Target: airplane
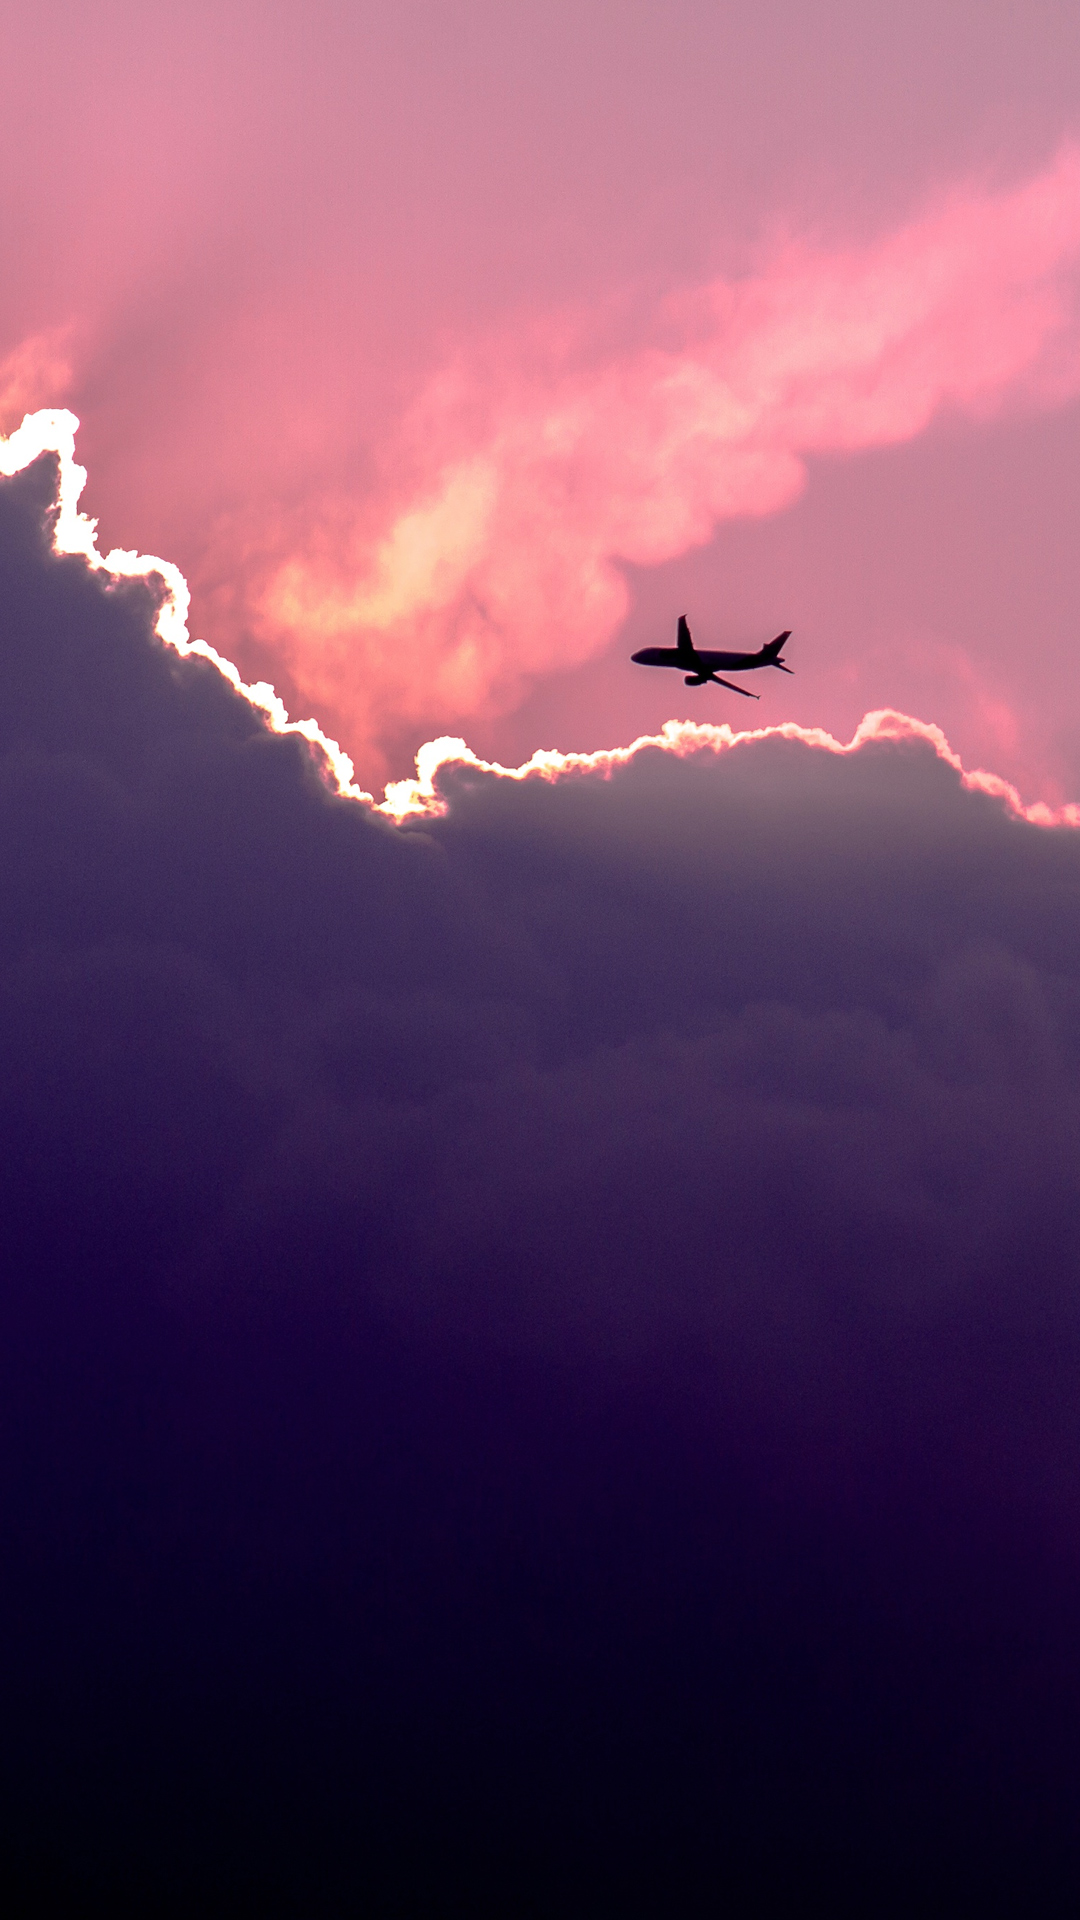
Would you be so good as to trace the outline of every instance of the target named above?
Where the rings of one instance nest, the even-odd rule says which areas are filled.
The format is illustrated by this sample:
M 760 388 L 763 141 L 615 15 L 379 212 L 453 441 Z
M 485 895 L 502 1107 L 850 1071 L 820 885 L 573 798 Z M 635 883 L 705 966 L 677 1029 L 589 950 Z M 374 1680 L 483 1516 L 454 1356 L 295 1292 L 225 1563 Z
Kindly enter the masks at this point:
M 756 699 L 760 696 L 721 677 L 718 669 L 745 671 L 771 666 L 788 673 L 794 672 L 779 658 L 792 630 L 786 630 L 755 653 L 700 651 L 695 648 L 686 617 L 679 616 L 675 648 L 651 647 L 640 650 L 631 656 L 632 662 L 647 666 L 687 668 L 685 685 L 699 686 L 711 681 L 730 690 Z

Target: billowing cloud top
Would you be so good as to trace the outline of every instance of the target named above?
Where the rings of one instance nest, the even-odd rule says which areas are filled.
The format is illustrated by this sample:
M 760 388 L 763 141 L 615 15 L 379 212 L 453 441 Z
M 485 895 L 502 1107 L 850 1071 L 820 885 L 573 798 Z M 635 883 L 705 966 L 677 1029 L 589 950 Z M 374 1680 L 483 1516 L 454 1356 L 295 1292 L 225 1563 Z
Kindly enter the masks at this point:
M 323 752 L 247 697 L 213 661 L 160 635 L 165 585 L 53 551 L 58 463 L 47 453 L 0 483 L 0 1110 L 4 1131 L 3 1449 L 7 1802 L 27 1885 L 162 1901 L 450 1910 L 495 1885 L 507 1910 L 553 1910 L 584 1886 L 597 1913 L 645 1900 L 691 1912 L 822 1892 L 837 1910 L 863 1911 L 885 1873 L 902 1906 L 930 1877 L 952 1897 L 1057 1896 L 1073 1866 L 1077 1445 L 1080 836 L 965 778 L 929 728 L 879 720 L 847 751 L 789 730 L 736 740 L 689 734 L 518 778 L 442 749 L 401 821 L 336 789 Z

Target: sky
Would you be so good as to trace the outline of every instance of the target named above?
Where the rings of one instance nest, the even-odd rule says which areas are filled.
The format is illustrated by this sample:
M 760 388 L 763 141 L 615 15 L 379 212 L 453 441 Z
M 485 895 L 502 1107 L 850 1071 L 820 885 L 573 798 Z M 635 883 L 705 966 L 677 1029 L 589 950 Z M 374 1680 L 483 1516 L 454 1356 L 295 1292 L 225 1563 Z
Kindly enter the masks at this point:
M 944 727 L 960 753 L 1053 800 L 1080 793 L 1068 699 L 1077 687 L 1071 634 L 1077 582 L 1067 513 L 1075 480 L 1080 377 L 1075 309 L 1080 229 L 1076 10 L 1067 4 L 914 5 L 881 17 L 853 4 L 499 5 L 408 0 L 401 6 L 47 6 L 10 19 L 0 230 L 11 262 L 0 301 L 0 409 L 13 427 L 26 405 L 73 407 L 103 541 L 175 560 L 192 586 L 194 631 L 344 742 L 370 785 L 406 773 L 422 740 L 449 730 L 505 762 L 547 749 L 623 745 L 670 717 L 717 718 L 714 688 L 695 699 L 628 667 L 633 646 L 666 639 L 683 610 L 706 642 L 749 646 L 791 626 L 798 682 L 767 690 L 768 715 L 850 734 L 865 711 L 893 705 Z
M 1072 514 L 1080 440 L 1080 24 L 1069 6 L 912 5 L 885 18 L 853 5 L 447 4 L 10 10 L 0 182 L 0 716 L 0 1701 L 4 1877 L 26 1908 L 173 1914 L 851 1914 L 1074 1912 L 1079 1877 L 1080 822 Z M 755 644 L 788 626 L 794 671 L 749 703 L 629 664 L 686 614 L 702 643 Z

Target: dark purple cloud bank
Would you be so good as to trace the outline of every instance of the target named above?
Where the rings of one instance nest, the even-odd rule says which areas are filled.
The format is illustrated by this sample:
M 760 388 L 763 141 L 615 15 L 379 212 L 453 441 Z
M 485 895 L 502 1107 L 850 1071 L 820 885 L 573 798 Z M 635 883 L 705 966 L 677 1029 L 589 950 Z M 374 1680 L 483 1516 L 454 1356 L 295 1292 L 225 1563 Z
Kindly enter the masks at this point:
M 29 1898 L 109 1896 L 113 1911 L 398 1914 L 796 1911 L 825 1898 L 831 1912 L 1073 1911 L 1078 1857 L 1080 1386 L 1080 837 L 1023 823 L 917 742 L 873 744 L 845 758 L 776 739 L 685 760 L 646 750 L 612 777 L 517 783 L 463 767 L 443 769 L 446 816 L 401 827 L 326 790 L 300 740 L 274 735 L 205 661 L 179 658 L 153 637 L 153 596 L 48 551 L 48 458 L 0 487 L 0 944 L 2 1636 L 7 1879 Z

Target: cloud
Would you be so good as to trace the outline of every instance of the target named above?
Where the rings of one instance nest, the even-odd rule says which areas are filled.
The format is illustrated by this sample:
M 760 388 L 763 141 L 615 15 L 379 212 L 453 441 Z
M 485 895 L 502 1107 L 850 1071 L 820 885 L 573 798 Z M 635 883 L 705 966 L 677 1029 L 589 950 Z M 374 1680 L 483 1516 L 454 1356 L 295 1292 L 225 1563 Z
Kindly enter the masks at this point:
M 70 329 L 59 328 L 28 336 L 0 361 L 0 427 L 9 433 L 28 412 L 54 403 L 63 397 L 71 383 L 72 369 L 69 349 Z
M 1074 283 L 1080 240 L 1080 156 L 1068 145 L 1046 170 L 1010 191 L 958 187 L 895 232 L 856 248 L 788 238 L 763 247 L 753 272 L 669 296 L 648 320 L 555 314 L 473 347 L 431 382 L 383 453 L 380 491 L 361 502 L 333 492 L 284 520 L 255 553 L 247 588 L 252 627 L 301 692 L 360 752 L 401 723 L 489 714 L 518 700 L 525 678 L 576 665 L 605 647 L 629 608 L 620 562 L 655 566 L 707 541 L 721 520 L 776 513 L 802 491 L 806 456 L 894 445 L 920 434 L 943 408 L 985 420 L 1005 407 L 1057 404 L 1080 390 Z
M 1015 786 L 985 769 L 966 770 L 939 727 L 889 709 L 867 714 L 846 746 L 822 728 L 808 728 L 792 723 L 735 731 L 728 725 L 668 720 L 658 735 L 641 737 L 627 747 L 578 754 L 540 748 L 517 769 L 481 760 L 460 737 L 445 736 L 424 744 L 416 754 L 416 777 L 388 783 L 379 809 L 402 821 L 416 814 L 443 815 L 448 809 L 439 783 L 442 768 L 462 767 L 513 781 L 536 779 L 551 781 L 586 773 L 606 778 L 651 747 L 683 758 L 708 750 L 717 753 L 752 742 L 797 741 L 815 749 L 842 755 L 857 753 L 869 743 L 889 741 L 926 745 L 959 774 L 963 787 L 996 796 L 1017 817 L 1042 826 L 1080 826 L 1080 806 L 1070 801 L 1055 807 L 1043 802 L 1025 803 Z
M 959 767 L 932 726 L 878 715 L 846 749 L 824 735 L 678 728 L 632 749 L 504 773 L 445 743 L 430 752 L 400 820 L 336 789 L 325 754 L 181 637 L 168 584 L 136 561 L 115 571 L 84 551 L 54 552 L 59 461 L 45 452 L 0 483 L 0 1219 L 0 1440 L 9 1856 L 24 1886 L 142 1902 L 449 1907 L 497 1884 L 514 1911 L 585 1886 L 597 1912 L 676 1895 L 681 1912 L 818 1890 L 854 1913 L 878 1884 L 1057 1896 L 1071 1872 L 1077 1711 L 1076 1610 L 1080 835 Z

